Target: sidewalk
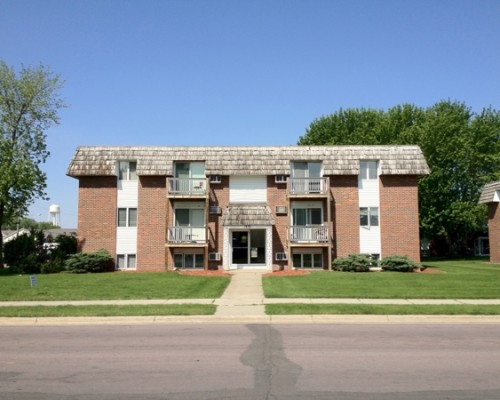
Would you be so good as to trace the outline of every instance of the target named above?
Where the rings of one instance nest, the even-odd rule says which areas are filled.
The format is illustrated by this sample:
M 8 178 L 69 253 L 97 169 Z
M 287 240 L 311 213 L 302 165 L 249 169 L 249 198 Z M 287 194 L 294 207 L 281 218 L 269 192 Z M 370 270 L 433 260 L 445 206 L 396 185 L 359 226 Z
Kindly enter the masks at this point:
M 295 303 L 316 304 L 379 304 L 424 305 L 500 305 L 500 299 L 482 300 L 458 299 L 454 300 L 418 299 L 374 299 L 336 298 L 320 299 L 299 298 L 273 299 L 264 297 L 262 285 L 262 274 L 268 271 L 256 270 L 239 270 L 233 272 L 231 282 L 221 297 L 217 299 L 123 300 L 81 301 L 20 301 L 0 302 L 0 306 L 29 306 L 92 305 L 179 304 L 217 304 L 217 312 L 212 316 L 188 316 L 126 317 L 81 317 L 49 318 L 0 318 L 0 325 L 41 325 L 93 323 L 104 324 L 170 323 L 335 323 L 489 323 L 500 324 L 500 316 L 436 316 L 422 315 L 414 316 L 364 315 L 291 315 L 269 316 L 265 314 L 265 304 Z

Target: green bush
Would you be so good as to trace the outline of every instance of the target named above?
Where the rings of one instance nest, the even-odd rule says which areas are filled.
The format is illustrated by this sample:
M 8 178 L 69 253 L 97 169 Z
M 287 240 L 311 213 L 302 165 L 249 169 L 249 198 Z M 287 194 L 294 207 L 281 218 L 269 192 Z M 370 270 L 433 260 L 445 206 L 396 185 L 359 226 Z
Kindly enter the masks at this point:
M 71 255 L 64 261 L 64 266 L 67 271 L 73 273 L 94 273 L 103 272 L 110 269 L 113 262 L 113 258 L 107 250 L 102 249 L 92 253 L 79 253 Z
M 56 258 L 52 259 L 49 259 L 46 261 L 41 265 L 40 272 L 44 274 L 59 273 L 65 270 L 64 263 L 60 258 Z
M 383 271 L 408 272 L 412 272 L 420 266 L 406 256 L 394 255 L 396 256 L 390 256 L 384 257 L 381 261 L 381 267 Z
M 332 269 L 336 271 L 351 272 L 369 272 L 370 267 L 374 266 L 375 263 L 371 256 L 366 254 L 351 254 L 347 256 L 349 257 L 335 259 L 332 263 Z
M 40 266 L 46 255 L 45 251 L 43 249 L 43 232 L 34 230 L 27 234 L 22 234 L 18 236 L 4 245 L 4 262 L 8 265 L 11 272 L 18 274 L 32 274 L 40 272 Z

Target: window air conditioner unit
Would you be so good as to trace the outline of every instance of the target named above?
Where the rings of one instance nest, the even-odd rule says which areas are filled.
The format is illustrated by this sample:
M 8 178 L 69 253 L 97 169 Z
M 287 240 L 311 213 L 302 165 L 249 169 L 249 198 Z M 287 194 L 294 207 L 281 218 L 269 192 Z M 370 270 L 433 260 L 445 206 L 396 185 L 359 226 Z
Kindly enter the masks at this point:
M 221 260 L 221 256 L 220 253 L 214 252 L 210 252 L 208 255 L 209 260 L 212 261 L 219 261 Z
M 275 255 L 276 262 L 277 261 L 284 261 L 288 260 L 288 254 L 284 252 L 277 252 Z
M 221 176 L 219 175 L 211 175 L 209 178 L 209 182 L 213 184 L 216 184 L 221 183 Z
M 287 207 L 285 206 L 276 206 L 276 214 L 287 214 Z
M 286 175 L 276 175 L 275 178 L 275 183 L 286 183 L 287 177 Z
M 218 215 L 222 214 L 222 208 L 218 206 L 210 206 L 209 208 L 209 212 L 210 214 L 214 214 Z

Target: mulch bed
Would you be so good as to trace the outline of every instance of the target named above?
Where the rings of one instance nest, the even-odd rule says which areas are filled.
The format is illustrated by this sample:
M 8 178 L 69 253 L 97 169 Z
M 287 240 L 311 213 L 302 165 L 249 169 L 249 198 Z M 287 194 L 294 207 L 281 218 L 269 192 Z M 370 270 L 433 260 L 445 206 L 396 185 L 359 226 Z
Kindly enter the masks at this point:
M 224 270 L 179 270 L 178 272 L 183 275 L 206 276 L 226 276 L 230 277 L 233 274 Z M 293 276 L 306 275 L 312 273 L 307 270 L 282 270 L 278 271 L 269 272 L 262 275 L 264 276 Z M 425 268 L 415 273 L 437 274 L 446 273 L 440 270 L 429 268 Z

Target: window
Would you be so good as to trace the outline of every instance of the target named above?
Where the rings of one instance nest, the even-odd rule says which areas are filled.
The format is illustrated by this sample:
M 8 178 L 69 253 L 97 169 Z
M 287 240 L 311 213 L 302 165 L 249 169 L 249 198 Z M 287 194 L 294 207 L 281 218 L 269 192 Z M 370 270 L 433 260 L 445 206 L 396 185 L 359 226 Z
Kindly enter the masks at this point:
M 180 269 L 187 269 L 185 268 L 194 269 L 204 269 L 204 254 L 182 253 L 178 253 L 174 255 L 174 264 L 175 268 Z
M 376 161 L 360 161 L 360 169 L 359 173 L 360 175 L 360 179 L 363 179 L 374 180 L 378 178 L 378 162 Z
M 136 165 L 138 164 L 134 161 L 120 161 L 119 164 L 119 180 L 137 180 Z
M 119 270 L 136 269 L 136 255 L 134 254 L 118 254 L 117 257 L 116 265 L 116 269 Z
M 293 225 L 303 226 L 310 225 L 321 225 L 323 221 L 322 214 L 322 208 L 294 208 L 292 212 Z
M 137 208 L 119 208 L 118 211 L 118 227 L 136 227 L 137 225 Z
M 317 178 L 321 177 L 322 166 L 322 162 L 310 162 L 294 161 L 292 164 L 292 178 Z
M 302 194 L 321 193 L 324 189 L 324 181 L 322 178 L 322 162 L 314 162 L 294 161 L 291 165 L 290 191 L 294 194 Z
M 322 268 L 323 259 L 322 258 L 322 254 L 316 253 L 294 253 L 292 259 L 294 269 L 295 268 Z
M 379 211 L 378 207 L 361 207 L 360 210 L 360 226 L 364 227 L 377 226 L 379 225 Z
M 205 213 L 204 209 L 192 208 L 191 209 L 187 208 L 175 208 L 175 226 L 198 227 L 205 227 Z

